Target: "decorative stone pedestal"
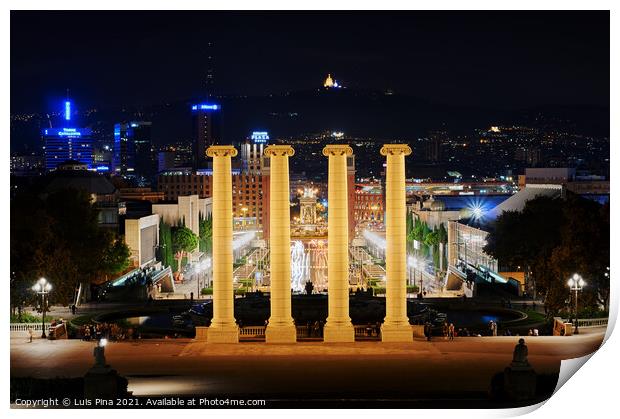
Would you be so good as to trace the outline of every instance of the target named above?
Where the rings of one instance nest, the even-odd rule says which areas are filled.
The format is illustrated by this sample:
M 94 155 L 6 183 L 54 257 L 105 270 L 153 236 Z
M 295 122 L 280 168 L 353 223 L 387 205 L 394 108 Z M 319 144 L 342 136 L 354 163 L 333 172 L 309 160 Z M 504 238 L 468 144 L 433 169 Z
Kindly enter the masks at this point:
M 120 396 L 120 393 L 124 393 L 125 389 L 119 389 L 119 381 L 124 380 L 115 370 L 106 365 L 107 366 L 96 366 L 90 369 L 84 377 L 84 397 L 91 400 L 96 399 L 113 399 Z
M 332 320 L 328 320 L 324 327 L 323 334 L 324 342 L 350 343 L 355 341 L 355 333 L 354 328 L 350 322 L 336 323 Z
M 504 394 L 508 399 L 516 401 L 530 400 L 534 398 L 536 394 L 536 388 L 537 376 L 532 367 L 515 367 L 511 366 L 506 368 L 504 372 Z
M 239 328 L 235 324 L 231 325 L 226 324 L 218 325 L 212 325 L 207 328 L 206 341 L 209 343 L 239 343 Z
M 204 326 L 196 326 L 195 329 L 195 340 L 198 341 L 207 341 L 208 332 L 209 328 Z
M 269 324 L 265 332 L 265 339 L 266 343 L 278 343 L 282 344 L 291 343 L 296 343 L 297 339 L 296 333 L 296 329 L 292 321 L 290 325 L 285 324 L 281 325 L 277 325 Z
M 382 342 L 400 343 L 405 342 L 413 342 L 413 331 L 410 325 L 407 323 L 402 324 L 398 323 L 389 323 L 386 321 L 381 328 L 381 338 Z

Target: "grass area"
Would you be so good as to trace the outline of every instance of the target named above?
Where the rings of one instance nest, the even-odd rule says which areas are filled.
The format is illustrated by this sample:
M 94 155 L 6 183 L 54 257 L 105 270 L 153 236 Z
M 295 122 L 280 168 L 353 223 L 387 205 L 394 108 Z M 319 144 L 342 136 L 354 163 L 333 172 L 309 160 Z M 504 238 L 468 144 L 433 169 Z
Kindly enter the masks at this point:
M 21 318 L 17 315 L 11 314 L 10 319 L 10 323 L 40 323 L 42 320 L 41 316 L 36 316 L 29 313 L 22 313 Z M 52 317 L 47 315 L 45 317 L 45 321 L 48 323 L 56 319 Z
M 543 322 L 546 320 L 545 315 L 536 311 L 530 310 L 526 310 L 525 313 L 526 313 L 528 317 L 526 321 L 526 322 L 530 322 L 534 323 Z

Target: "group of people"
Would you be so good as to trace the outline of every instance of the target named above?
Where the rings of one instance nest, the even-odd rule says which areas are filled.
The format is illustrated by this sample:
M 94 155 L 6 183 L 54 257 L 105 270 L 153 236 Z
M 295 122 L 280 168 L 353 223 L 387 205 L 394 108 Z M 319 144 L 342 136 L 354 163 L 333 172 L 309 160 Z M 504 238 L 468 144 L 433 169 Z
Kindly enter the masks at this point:
M 81 339 L 86 341 L 97 340 L 104 338 L 111 341 L 117 341 L 129 339 L 139 339 L 141 337 L 137 330 L 133 328 L 126 329 L 114 323 L 98 323 L 94 324 L 89 324 L 83 325 L 80 329 L 80 333 Z

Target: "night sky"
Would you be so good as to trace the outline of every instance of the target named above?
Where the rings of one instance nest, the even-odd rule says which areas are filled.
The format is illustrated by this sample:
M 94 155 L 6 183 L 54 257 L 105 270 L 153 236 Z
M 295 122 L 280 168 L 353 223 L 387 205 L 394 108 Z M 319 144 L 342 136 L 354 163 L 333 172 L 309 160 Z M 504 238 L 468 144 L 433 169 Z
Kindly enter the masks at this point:
M 511 108 L 551 104 L 568 105 L 609 105 L 609 12 L 384 12 L 201 12 L 11 12 L 11 112 L 43 111 L 69 88 L 75 101 L 86 106 L 116 106 L 124 104 L 157 104 L 199 96 L 204 93 L 207 68 L 208 42 L 213 42 L 216 93 L 231 95 L 265 95 L 317 88 L 329 71 L 344 85 L 352 88 L 386 90 L 448 104 Z

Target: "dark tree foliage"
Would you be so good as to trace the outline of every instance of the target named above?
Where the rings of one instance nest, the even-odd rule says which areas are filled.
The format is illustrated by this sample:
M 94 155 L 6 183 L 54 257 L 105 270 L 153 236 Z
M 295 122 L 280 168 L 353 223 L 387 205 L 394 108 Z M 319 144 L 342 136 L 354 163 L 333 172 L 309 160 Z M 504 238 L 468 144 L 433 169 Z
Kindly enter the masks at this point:
M 538 197 L 527 202 L 522 212 L 505 212 L 498 217 L 488 237 L 484 251 L 499 260 L 504 269 L 521 269 L 525 271 L 539 296 L 543 297 L 547 311 L 551 315 L 566 308 L 569 292 L 566 282 L 573 273 L 579 273 L 588 283 L 582 294 L 584 306 L 593 306 L 599 304 L 607 308 L 609 303 L 609 277 L 605 276 L 610 257 L 609 248 L 609 205 L 602 205 L 569 192 L 565 198 Z
M 20 194 L 11 201 L 11 303 L 13 307 L 19 307 L 32 302 L 34 295 L 29 289 L 39 277 L 46 277 L 53 285 L 53 291 L 50 295 L 50 302 L 66 305 L 72 301 L 76 287 L 80 282 L 89 283 L 99 280 L 107 274 L 114 274 L 126 269 L 129 264 L 129 250 L 122 239 L 111 232 L 100 227 L 98 223 L 98 213 L 91 203 L 90 198 L 85 192 L 69 189 L 62 189 L 48 195 Z

